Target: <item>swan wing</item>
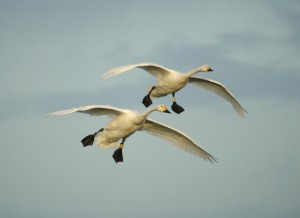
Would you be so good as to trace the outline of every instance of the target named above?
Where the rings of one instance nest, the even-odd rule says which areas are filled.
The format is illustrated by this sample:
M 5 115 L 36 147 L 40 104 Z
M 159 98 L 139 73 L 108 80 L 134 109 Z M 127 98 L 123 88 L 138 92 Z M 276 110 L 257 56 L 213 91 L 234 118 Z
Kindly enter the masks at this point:
M 135 68 L 139 68 L 144 70 L 154 76 L 158 79 L 162 77 L 163 75 L 171 73 L 171 72 L 175 70 L 172 70 L 157 64 L 147 63 L 139 63 L 141 64 L 137 64 L 124 66 L 113 68 L 102 75 L 104 79 L 114 76 L 115 76 L 124 72 L 131 70 Z
M 200 87 L 213 92 L 229 102 L 230 102 L 237 113 L 240 117 L 244 117 L 245 116 L 245 112 L 247 112 L 240 104 L 231 92 L 224 86 L 220 83 L 216 81 L 208 79 L 201 78 L 195 77 L 190 77 L 189 79 L 189 83 L 193 84 Z
M 106 115 L 113 119 L 114 118 L 124 113 L 125 111 L 121 109 L 114 107 L 103 105 L 89 105 L 91 106 L 86 106 L 82 107 L 69 109 L 55 112 L 50 113 L 49 115 L 59 116 L 61 115 L 65 115 L 77 112 L 82 113 L 88 114 L 93 116 L 97 116 Z
M 185 151 L 193 154 L 199 157 L 209 161 L 213 163 L 213 162 L 217 162 L 216 158 L 211 155 L 200 147 L 195 141 L 190 138 L 185 134 L 171 127 L 153 120 L 149 118 L 147 118 L 144 125 L 142 130 L 148 133 L 158 137 L 167 141 L 175 145 L 179 148 Z

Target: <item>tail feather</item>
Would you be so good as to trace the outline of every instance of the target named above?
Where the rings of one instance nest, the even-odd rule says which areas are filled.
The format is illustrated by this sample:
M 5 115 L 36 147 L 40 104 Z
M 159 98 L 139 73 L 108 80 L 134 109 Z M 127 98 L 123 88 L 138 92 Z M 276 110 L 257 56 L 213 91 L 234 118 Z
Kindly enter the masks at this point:
M 100 133 L 98 133 L 95 138 L 96 143 L 98 147 L 107 148 L 117 148 L 118 146 L 118 141 L 114 141 L 114 142 L 107 140 L 104 133 L 102 132 Z

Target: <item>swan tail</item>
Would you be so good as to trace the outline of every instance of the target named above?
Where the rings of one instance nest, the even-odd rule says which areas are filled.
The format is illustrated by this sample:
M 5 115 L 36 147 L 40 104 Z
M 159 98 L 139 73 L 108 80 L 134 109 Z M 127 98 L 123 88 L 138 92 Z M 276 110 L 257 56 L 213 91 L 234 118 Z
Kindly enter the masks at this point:
M 120 145 L 118 145 L 118 141 L 111 141 L 107 140 L 105 132 L 100 132 L 102 133 L 97 134 L 95 138 L 96 143 L 98 147 L 105 148 L 116 148 Z

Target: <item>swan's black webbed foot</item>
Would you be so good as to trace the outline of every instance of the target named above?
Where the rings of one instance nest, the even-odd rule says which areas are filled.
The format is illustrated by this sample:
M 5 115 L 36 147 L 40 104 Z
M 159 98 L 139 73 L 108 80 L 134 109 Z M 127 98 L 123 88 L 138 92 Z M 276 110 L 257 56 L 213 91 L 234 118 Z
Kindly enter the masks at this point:
M 142 102 L 145 106 L 146 107 L 150 106 L 152 103 L 152 101 L 150 97 L 151 93 L 155 88 L 155 86 L 152 86 L 151 90 L 150 90 L 146 96 L 144 97 Z
M 114 159 L 116 163 L 121 162 L 123 162 L 123 157 L 122 150 L 124 146 L 124 141 L 125 143 L 126 138 L 123 138 L 121 144 L 120 142 L 120 147 L 114 151 L 113 155 L 112 156 Z
M 152 101 L 150 97 L 150 94 L 147 94 L 143 99 L 142 103 L 146 106 L 144 107 L 147 107 L 151 105 L 152 103 Z
M 101 129 L 97 132 L 96 132 L 93 134 L 87 136 L 81 140 L 81 141 L 83 145 L 83 147 L 90 146 L 92 146 L 94 142 L 94 139 L 97 134 L 98 133 L 104 130 L 102 129 L 104 128 Z
M 114 159 L 116 163 L 121 162 L 123 162 L 123 160 L 122 147 L 119 147 L 119 148 L 115 150 L 112 156 Z
M 83 147 L 90 146 L 88 145 L 92 146 L 94 141 L 94 138 L 96 134 L 93 134 L 89 135 L 82 139 L 81 141 L 83 145 Z
M 184 110 L 184 108 L 183 108 L 174 101 L 173 102 L 173 103 L 171 107 L 174 112 L 178 114 L 182 113 Z

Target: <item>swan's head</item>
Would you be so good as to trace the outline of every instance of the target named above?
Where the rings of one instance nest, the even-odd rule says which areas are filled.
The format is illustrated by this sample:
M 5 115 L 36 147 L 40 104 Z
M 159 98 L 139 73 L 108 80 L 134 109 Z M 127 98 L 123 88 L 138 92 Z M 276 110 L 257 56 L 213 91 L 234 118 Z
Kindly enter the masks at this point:
M 158 105 L 157 105 L 156 109 L 161 112 L 168 113 L 172 113 L 167 109 L 166 105 L 162 104 Z
M 201 72 L 206 72 L 213 71 L 208 65 L 204 65 L 200 67 L 199 70 Z

